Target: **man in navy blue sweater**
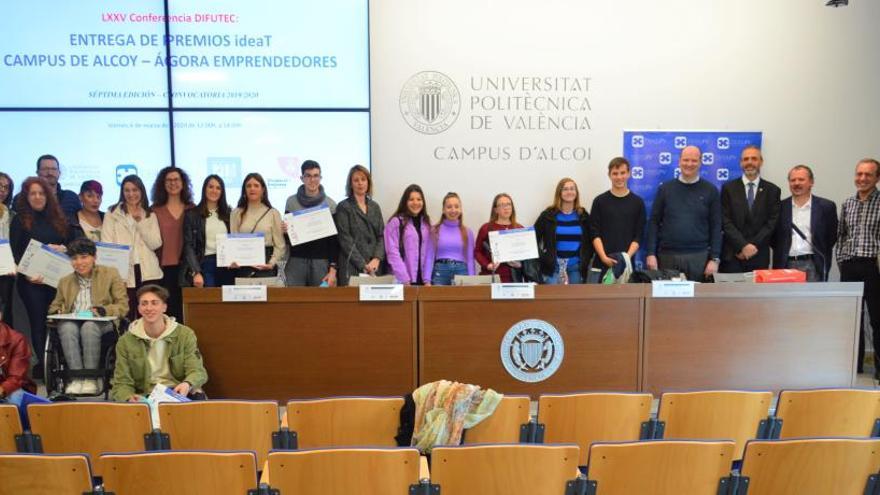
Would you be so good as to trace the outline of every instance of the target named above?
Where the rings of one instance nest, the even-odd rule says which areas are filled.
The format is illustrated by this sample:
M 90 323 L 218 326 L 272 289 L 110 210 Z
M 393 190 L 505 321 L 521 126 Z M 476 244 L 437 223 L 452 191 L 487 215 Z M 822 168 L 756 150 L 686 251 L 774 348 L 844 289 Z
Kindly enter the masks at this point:
M 688 280 L 701 281 L 717 272 L 722 242 L 722 225 L 720 196 L 716 187 L 707 181 L 700 179 L 701 151 L 697 146 L 688 146 L 682 150 L 679 162 L 680 177 L 663 183 L 658 189 L 652 209 L 647 238 L 647 265 L 649 269 L 671 269 L 684 273 Z

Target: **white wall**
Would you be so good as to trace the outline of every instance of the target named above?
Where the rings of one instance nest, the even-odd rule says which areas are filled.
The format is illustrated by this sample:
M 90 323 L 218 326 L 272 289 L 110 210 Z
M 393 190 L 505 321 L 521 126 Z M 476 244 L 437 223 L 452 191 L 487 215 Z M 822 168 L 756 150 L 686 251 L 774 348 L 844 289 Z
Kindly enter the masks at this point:
M 371 53 L 372 159 L 376 198 L 389 216 L 406 184 L 417 182 L 426 189 L 430 214 L 439 216 L 441 196 L 452 189 L 463 196 L 466 223 L 474 229 L 487 220 L 492 196 L 499 191 L 512 193 L 522 223 L 531 224 L 541 208 L 550 202 L 557 179 L 572 175 L 581 186 L 582 200 L 588 207 L 595 195 L 607 189 L 606 166 L 611 157 L 621 154 L 623 129 L 704 129 L 759 130 L 764 132 L 765 177 L 786 189 L 786 170 L 799 162 L 813 166 L 817 176 L 816 193 L 839 202 L 853 191 L 852 176 L 856 160 L 865 156 L 880 157 L 880 27 L 880 1 L 852 0 L 849 7 L 835 9 L 824 6 L 824 0 L 625 0 L 609 1 L 587 0 L 372 0 L 370 13 Z M 472 112 L 470 78 L 482 76 L 570 76 L 591 78 L 588 92 L 577 94 L 588 97 L 592 110 L 573 114 L 590 119 L 591 131 L 504 130 L 502 117 L 510 112 Z M 416 73 L 427 70 L 443 72 L 453 80 L 461 94 L 461 113 L 450 129 L 432 136 L 412 130 L 402 117 L 398 102 L 405 82 Z M 437 160 L 433 154 L 437 147 L 469 147 L 478 145 L 519 149 L 520 145 L 552 147 L 588 147 L 592 157 L 584 160 Z M 471 130 L 471 117 L 491 113 L 497 123 L 494 130 Z M 525 95 L 522 91 L 493 93 L 495 96 Z M 534 117 L 541 112 L 512 112 Z

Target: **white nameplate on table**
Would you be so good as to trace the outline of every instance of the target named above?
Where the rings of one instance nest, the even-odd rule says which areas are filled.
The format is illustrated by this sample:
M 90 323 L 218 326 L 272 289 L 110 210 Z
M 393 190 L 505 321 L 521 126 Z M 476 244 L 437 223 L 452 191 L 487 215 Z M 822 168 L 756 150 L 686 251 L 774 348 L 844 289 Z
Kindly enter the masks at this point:
M 652 281 L 652 297 L 659 298 L 693 298 L 695 282 L 691 281 Z
M 0 239 L 0 276 L 16 272 L 16 268 L 9 240 L 4 239 Z
M 59 280 L 64 276 L 74 272 L 69 258 L 64 254 L 55 251 L 38 241 L 31 239 L 26 250 L 21 259 L 18 268 L 19 272 L 29 277 L 33 277 L 42 276 L 44 284 L 57 288 Z
M 513 261 L 519 261 L 538 258 L 538 250 L 536 237 L 534 227 L 513 229 L 494 231 L 489 232 L 489 240 L 492 257 L 494 263 L 503 263 Z
M 325 204 L 289 213 L 283 216 L 287 223 L 287 233 L 293 246 L 332 236 L 337 234 L 337 229 L 328 205 Z
M 222 288 L 222 302 L 263 302 L 267 301 L 267 285 L 224 285 Z
M 103 242 L 96 242 L 96 264 L 116 268 L 123 281 L 127 281 L 127 277 L 129 273 L 129 259 L 131 250 L 130 246 Z
M 402 284 L 373 284 L 371 285 L 359 285 L 359 301 L 404 301 L 404 288 Z
M 240 266 L 252 266 L 266 264 L 264 233 L 230 233 L 228 234 L 217 234 L 216 239 L 216 243 L 217 267 L 228 267 L 232 262 L 236 263 Z
M 110 322 L 116 321 L 118 317 L 112 316 L 96 316 L 98 315 L 87 316 L 76 313 L 68 313 L 66 314 L 56 314 L 48 315 L 46 319 L 53 320 L 64 321 L 68 320 L 73 321 L 87 321 Z
M 532 283 L 491 283 L 491 299 L 535 299 L 535 285 Z

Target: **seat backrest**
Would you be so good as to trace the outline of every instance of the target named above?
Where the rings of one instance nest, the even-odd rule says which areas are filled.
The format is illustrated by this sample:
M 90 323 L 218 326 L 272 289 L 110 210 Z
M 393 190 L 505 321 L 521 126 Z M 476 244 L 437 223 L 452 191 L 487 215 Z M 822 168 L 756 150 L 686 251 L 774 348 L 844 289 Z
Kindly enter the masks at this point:
M 179 403 L 159 403 L 159 413 L 162 431 L 169 434 L 172 448 L 176 450 L 223 450 L 252 451 L 256 453 L 258 465 L 262 466 L 272 445 L 271 434 L 279 428 L 278 405 L 273 401 L 248 401 L 213 400 Z
M 15 435 L 20 435 L 22 432 L 22 427 L 19 415 L 19 411 L 17 406 L 10 404 L 0 404 L 0 453 L 5 452 L 17 452 L 15 440 Z
M 363 495 L 380 495 L 407 494 L 410 486 L 419 483 L 419 451 L 413 448 L 344 448 L 295 451 L 270 451 L 268 458 L 269 484 L 274 489 L 279 489 L 281 494 L 290 493 L 301 495 L 344 495 L 357 493 Z
M 653 398 L 652 394 L 634 393 L 581 393 L 583 394 L 541 395 L 539 399 L 538 414 L 538 421 L 545 425 L 544 441 L 548 443 L 576 443 L 580 448 L 580 465 L 586 465 L 590 445 L 597 441 L 631 441 L 640 439 L 641 423 L 649 420 Z
M 92 478 L 87 457 L 83 455 L 2 454 L 0 458 L 0 495 L 28 494 L 35 495 L 78 495 L 93 491 Z
M 335 398 L 290 401 L 287 405 L 287 417 L 288 427 L 298 435 L 298 445 L 300 449 L 340 446 L 397 446 L 395 439 L 400 421 L 400 410 L 403 406 L 405 399 L 398 397 L 341 397 Z
M 780 392 L 775 416 L 783 420 L 779 438 L 792 438 L 826 436 L 854 436 L 865 437 L 870 436 L 875 421 L 880 415 L 880 390 L 844 389 L 823 389 L 819 390 L 787 390 Z
M 665 439 L 733 439 L 736 444 L 734 455 L 735 460 L 741 459 L 747 441 L 755 438 L 760 422 L 768 416 L 773 396 L 772 392 L 728 391 L 702 391 L 698 392 L 665 393 L 661 396 L 657 419 L 665 422 Z
M 257 477 L 256 458 L 254 452 L 186 452 L 164 451 L 126 454 L 106 454 L 101 457 L 104 468 L 103 483 L 106 491 L 119 494 L 138 495 L 172 494 L 177 493 L 193 495 L 239 495 L 257 487 Z
M 590 448 L 588 478 L 598 483 L 597 493 L 604 495 L 627 495 L 639 493 L 650 493 L 654 495 L 713 495 L 717 493 L 720 480 L 729 475 L 735 446 L 734 441 L 655 440 L 651 441 L 616 443 L 594 443 Z
M 880 472 L 880 439 L 823 438 L 819 439 L 769 440 L 755 440 L 747 443 L 741 471 L 749 480 L 748 495 L 862 495 L 869 475 Z
M 99 455 L 105 452 L 123 452 L 140 451 L 144 449 L 144 434 L 151 432 L 150 408 L 144 403 L 65 402 L 49 404 L 30 404 L 27 409 L 33 433 L 40 435 L 45 453 L 87 453 L 93 461 L 92 469 L 96 476 L 102 475 L 103 470 Z
M 530 422 L 530 398 L 526 396 L 506 396 L 501 399 L 492 415 L 485 419 L 474 427 L 466 430 L 463 444 L 506 443 L 519 443 L 521 425 Z
M 440 492 L 444 495 L 498 495 L 516 493 L 535 495 L 558 495 L 565 493 L 566 483 L 577 476 L 578 447 L 574 445 L 509 444 L 505 445 L 477 445 L 454 447 L 437 447 L 432 450 L 431 483 L 440 485 Z

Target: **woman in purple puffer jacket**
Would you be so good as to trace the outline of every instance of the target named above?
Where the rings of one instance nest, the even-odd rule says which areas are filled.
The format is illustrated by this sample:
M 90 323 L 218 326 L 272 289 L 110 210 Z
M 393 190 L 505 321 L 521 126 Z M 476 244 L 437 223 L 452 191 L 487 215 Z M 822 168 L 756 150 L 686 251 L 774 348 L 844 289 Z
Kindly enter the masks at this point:
M 407 285 L 430 285 L 433 262 L 428 256 L 427 247 L 430 241 L 431 222 L 426 212 L 424 195 L 420 186 L 411 183 L 404 191 L 396 211 L 390 218 L 384 230 L 386 257 L 392 273 L 399 283 Z

